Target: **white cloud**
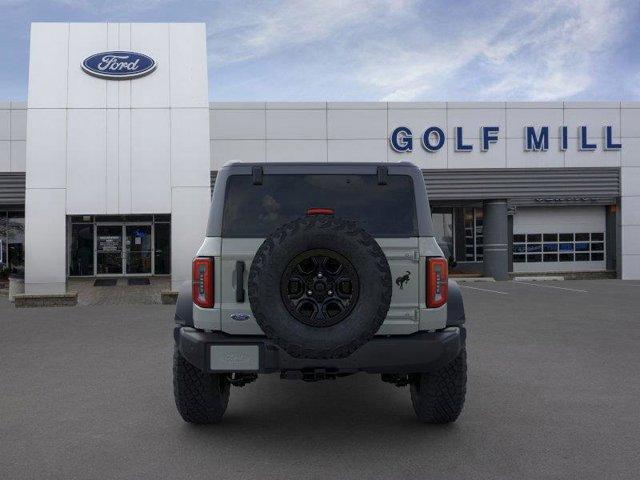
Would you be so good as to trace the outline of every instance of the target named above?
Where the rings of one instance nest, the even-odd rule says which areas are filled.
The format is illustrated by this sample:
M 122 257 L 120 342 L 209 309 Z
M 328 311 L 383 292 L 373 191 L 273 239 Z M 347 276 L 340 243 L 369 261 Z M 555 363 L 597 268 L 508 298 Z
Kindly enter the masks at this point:
M 319 2 L 299 0 L 280 2 L 261 2 L 243 7 L 216 11 L 214 19 L 208 25 L 212 62 L 217 66 L 260 58 L 275 52 L 329 39 L 340 32 L 361 26 L 369 26 L 386 18 L 400 15 L 407 0 L 354 0 L 346 2 L 341 0 L 324 0 Z
M 624 13 L 614 2 L 606 0 L 575 0 L 570 2 L 539 1 L 530 3 L 524 10 L 506 4 L 501 10 L 503 14 L 490 17 L 482 23 L 477 19 L 467 19 L 460 27 L 467 32 L 451 38 L 439 39 L 424 31 L 424 43 L 430 46 L 428 50 L 405 50 L 392 61 L 386 69 L 381 68 L 383 61 L 374 54 L 362 68 L 359 79 L 365 85 L 379 91 L 382 100 L 413 100 L 417 98 L 440 96 L 456 78 L 462 85 L 474 85 L 473 97 L 479 99 L 520 99 L 541 100 L 560 99 L 578 95 L 588 89 L 593 81 L 593 70 L 606 53 L 606 48 L 616 40 L 621 31 Z M 464 99 L 466 92 L 457 92 Z M 388 52 L 383 56 L 388 58 L 392 52 Z
M 217 11 L 209 26 L 210 63 L 215 69 L 245 62 L 257 62 L 286 52 L 297 56 L 291 67 L 304 72 L 315 85 L 321 80 L 327 85 L 347 85 L 379 100 L 452 99 L 496 99 L 549 100 L 578 96 L 593 86 L 597 68 L 606 58 L 606 49 L 618 40 L 624 29 L 625 12 L 617 0 L 536 0 L 525 3 L 515 0 L 492 5 L 422 2 L 396 0 L 312 1 L 295 1 L 253 4 L 244 8 Z

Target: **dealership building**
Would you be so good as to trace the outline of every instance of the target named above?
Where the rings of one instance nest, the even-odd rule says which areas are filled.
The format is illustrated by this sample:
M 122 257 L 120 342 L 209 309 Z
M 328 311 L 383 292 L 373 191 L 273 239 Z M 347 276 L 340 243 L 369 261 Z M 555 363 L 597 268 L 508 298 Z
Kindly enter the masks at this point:
M 210 103 L 205 24 L 93 23 L 35 23 L 31 25 L 28 100 L 0 102 L 0 264 L 13 272 L 24 272 L 27 294 L 65 293 L 69 277 L 171 276 L 172 289 L 190 277 L 191 259 L 202 240 L 216 174 L 226 162 L 412 162 L 423 170 L 439 244 L 455 263 L 454 272 L 474 272 L 502 279 L 512 274 L 562 272 L 640 279 L 640 102 L 274 102 Z

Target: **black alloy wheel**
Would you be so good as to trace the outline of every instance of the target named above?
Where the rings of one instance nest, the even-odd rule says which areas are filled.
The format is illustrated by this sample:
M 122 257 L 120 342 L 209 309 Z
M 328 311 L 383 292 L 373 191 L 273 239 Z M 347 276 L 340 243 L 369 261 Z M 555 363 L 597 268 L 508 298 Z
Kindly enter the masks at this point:
M 337 324 L 350 314 L 357 302 L 359 294 L 359 280 L 356 270 L 348 259 L 339 253 L 326 249 L 312 249 L 304 252 L 294 257 L 289 263 L 283 273 L 281 280 L 281 295 L 286 308 L 295 319 L 304 324 L 315 327 L 327 327 Z

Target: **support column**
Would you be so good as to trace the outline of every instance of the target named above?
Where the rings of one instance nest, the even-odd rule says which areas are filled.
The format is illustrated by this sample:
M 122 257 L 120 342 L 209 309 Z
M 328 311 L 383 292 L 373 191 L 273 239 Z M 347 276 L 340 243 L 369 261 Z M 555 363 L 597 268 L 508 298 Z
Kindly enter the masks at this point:
M 66 234 L 65 189 L 55 189 L 27 188 L 26 193 L 25 218 L 25 294 L 59 294 L 66 293 Z
M 508 227 L 507 204 L 507 200 L 493 200 L 484 202 L 483 239 L 484 271 L 484 275 L 488 277 L 492 277 L 496 280 L 508 280 L 508 274 L 509 257 L 508 246 Z

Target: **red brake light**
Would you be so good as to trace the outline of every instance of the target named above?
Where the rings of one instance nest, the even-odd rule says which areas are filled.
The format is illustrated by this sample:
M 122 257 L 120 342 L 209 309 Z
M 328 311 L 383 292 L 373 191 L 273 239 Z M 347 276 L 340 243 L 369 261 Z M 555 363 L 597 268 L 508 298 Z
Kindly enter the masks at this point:
M 212 308 L 214 305 L 214 259 L 207 257 L 198 257 L 193 260 L 192 269 L 192 294 L 193 302 L 200 307 L 205 308 Z
M 437 257 L 436 258 L 427 258 L 427 297 L 426 302 L 428 308 L 439 308 L 447 302 L 448 294 L 448 265 L 446 259 Z
M 308 216 L 315 215 L 334 215 L 334 210 L 329 208 L 310 208 L 306 211 Z

